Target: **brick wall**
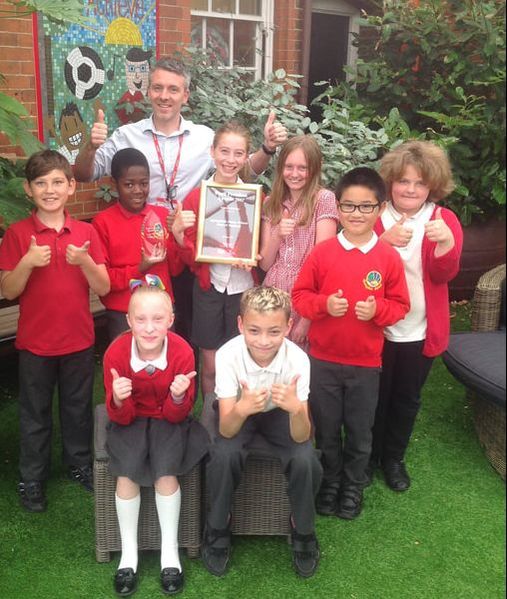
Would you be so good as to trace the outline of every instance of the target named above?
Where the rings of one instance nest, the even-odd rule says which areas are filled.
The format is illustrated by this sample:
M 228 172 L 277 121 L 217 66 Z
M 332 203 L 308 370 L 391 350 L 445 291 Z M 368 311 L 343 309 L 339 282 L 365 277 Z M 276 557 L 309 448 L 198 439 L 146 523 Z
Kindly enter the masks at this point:
M 274 24 L 275 22 L 274 43 L 274 52 L 273 69 L 283 68 L 289 73 L 300 74 L 302 71 L 302 45 L 303 23 L 303 4 L 304 0 L 295 0 L 291 1 L 277 1 L 275 5 Z

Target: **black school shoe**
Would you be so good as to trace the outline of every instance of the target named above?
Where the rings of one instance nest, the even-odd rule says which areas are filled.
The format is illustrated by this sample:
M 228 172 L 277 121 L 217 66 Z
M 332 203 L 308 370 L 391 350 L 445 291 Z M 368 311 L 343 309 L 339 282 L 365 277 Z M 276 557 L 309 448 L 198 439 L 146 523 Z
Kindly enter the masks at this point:
M 402 492 L 409 489 L 411 481 L 404 462 L 400 460 L 386 460 L 382 465 L 384 476 L 386 483 L 393 491 Z
M 344 487 L 340 495 L 335 515 L 342 519 L 351 520 L 357 518 L 360 514 L 362 510 L 363 493 L 362 488 L 349 486 L 351 487 Z
M 291 542 L 293 557 L 293 565 L 297 574 L 304 578 L 308 578 L 314 575 L 320 559 L 320 552 L 318 542 L 314 533 L 304 535 L 297 532 L 293 526 L 291 517 L 290 527 L 291 529 Z
M 131 568 L 121 568 L 115 574 L 113 584 L 115 593 L 121 597 L 129 596 L 136 592 L 138 584 L 138 574 Z
M 35 480 L 31 480 L 29 481 L 20 481 L 18 484 L 18 491 L 21 504 L 27 511 L 34 512 L 44 512 L 47 507 L 47 503 L 43 488 L 41 481 Z
M 331 516 L 335 514 L 336 510 L 340 487 L 340 482 L 334 482 L 332 483 L 323 483 L 317 495 L 315 504 L 317 513 L 326 516 Z
M 201 556 L 203 564 L 209 572 L 216 576 L 223 576 L 226 572 L 229 563 L 231 552 L 231 534 L 230 527 L 223 529 L 215 529 L 206 524 L 203 537 L 203 543 L 201 549 Z
M 163 569 L 160 574 L 161 586 L 163 592 L 168 595 L 175 594 L 179 593 L 183 589 L 184 583 L 184 576 L 183 571 L 178 570 L 178 568 L 170 567 Z
M 94 492 L 93 481 L 93 468 L 89 465 L 84 466 L 70 466 L 68 470 L 68 478 L 82 485 L 87 491 L 92 493 Z

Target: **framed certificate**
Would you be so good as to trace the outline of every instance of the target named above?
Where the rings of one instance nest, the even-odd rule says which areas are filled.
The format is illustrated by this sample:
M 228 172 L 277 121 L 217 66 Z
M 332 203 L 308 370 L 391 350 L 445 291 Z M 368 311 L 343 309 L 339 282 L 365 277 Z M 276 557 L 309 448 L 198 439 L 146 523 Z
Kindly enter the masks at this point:
M 256 266 L 258 250 L 262 195 L 262 186 L 257 184 L 245 184 L 223 185 L 208 181 L 202 181 L 201 186 L 197 238 L 196 261 L 202 262 L 232 264 L 240 259 L 247 265 Z

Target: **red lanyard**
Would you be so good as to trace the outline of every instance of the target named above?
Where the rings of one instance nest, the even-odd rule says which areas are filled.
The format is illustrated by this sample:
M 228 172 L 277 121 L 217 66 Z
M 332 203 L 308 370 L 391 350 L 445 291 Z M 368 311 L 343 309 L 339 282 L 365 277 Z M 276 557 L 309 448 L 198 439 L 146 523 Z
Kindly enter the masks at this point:
M 178 140 L 179 144 L 178 153 L 176 158 L 171 176 L 169 183 L 167 181 L 167 177 L 164 160 L 162 154 L 157 136 L 152 132 L 152 135 L 158 158 L 162 171 L 166 185 L 167 190 L 173 188 L 174 182 L 178 171 L 180 160 L 183 141 L 183 135 L 180 135 Z

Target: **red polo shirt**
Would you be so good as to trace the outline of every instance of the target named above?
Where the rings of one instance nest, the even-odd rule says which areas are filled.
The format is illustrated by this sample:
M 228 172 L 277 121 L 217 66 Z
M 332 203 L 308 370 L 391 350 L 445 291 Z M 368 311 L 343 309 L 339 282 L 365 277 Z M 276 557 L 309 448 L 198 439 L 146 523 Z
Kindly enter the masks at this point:
M 58 232 L 46 226 L 33 212 L 31 216 L 10 226 L 7 230 L 0 246 L 0 270 L 12 271 L 28 250 L 33 235 L 38 245 L 49 245 L 51 249 L 51 260 L 48 266 L 34 268 L 29 278 L 25 289 L 19 298 L 20 315 L 15 346 L 21 350 L 27 350 L 37 355 L 54 356 L 72 353 L 86 349 L 94 344 L 94 333 L 93 320 L 89 306 L 89 285 L 80 267 L 71 265 L 66 262 L 66 248 L 70 243 L 80 248 L 86 241 L 90 241 L 89 254 L 97 264 L 105 263 L 99 236 L 90 224 L 72 219 L 66 211 L 64 227 Z

